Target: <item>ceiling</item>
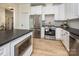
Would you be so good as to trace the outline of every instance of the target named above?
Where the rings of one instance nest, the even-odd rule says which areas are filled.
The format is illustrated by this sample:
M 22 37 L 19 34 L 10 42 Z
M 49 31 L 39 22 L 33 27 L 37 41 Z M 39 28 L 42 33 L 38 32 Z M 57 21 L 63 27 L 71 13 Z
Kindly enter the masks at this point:
M 31 6 L 40 6 L 38 5 L 46 6 L 46 4 L 51 4 L 49 3 L 31 3 Z M 50 3 L 53 5 L 58 5 L 62 3 L 60 3 Z

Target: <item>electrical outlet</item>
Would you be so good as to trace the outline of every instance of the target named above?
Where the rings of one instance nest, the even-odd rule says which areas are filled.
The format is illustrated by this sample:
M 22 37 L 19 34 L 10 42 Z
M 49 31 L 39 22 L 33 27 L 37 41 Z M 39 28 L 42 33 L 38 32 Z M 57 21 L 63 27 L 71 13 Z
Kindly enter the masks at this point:
M 21 24 L 22 27 L 25 25 Z

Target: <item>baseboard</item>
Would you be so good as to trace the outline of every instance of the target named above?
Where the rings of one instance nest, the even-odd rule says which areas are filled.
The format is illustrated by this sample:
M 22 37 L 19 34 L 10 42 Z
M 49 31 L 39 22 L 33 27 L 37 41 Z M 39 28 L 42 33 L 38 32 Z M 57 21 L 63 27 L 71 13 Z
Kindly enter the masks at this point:
M 69 51 L 68 51 L 61 40 L 60 40 L 65 49 L 68 53 L 69 56 Z

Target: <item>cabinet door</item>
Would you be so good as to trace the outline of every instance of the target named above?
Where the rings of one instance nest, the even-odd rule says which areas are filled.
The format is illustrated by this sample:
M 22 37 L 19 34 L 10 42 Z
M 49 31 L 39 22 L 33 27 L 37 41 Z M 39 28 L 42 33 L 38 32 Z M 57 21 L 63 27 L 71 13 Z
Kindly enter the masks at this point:
M 58 11 L 58 7 L 60 6 L 54 6 L 54 10 L 55 16 L 55 20 L 58 20 L 58 14 L 59 16 Z
M 54 10 L 52 6 L 47 6 L 42 8 L 42 13 L 45 14 L 54 14 Z
M 73 6 L 73 14 L 72 18 L 78 18 L 78 3 L 74 3 Z
M 63 31 L 63 43 L 67 50 L 69 51 L 69 32 L 68 32 L 64 30 Z
M 4 51 L 6 50 L 2 47 L 0 47 L 0 56 L 4 56 L 5 55 Z
M 45 30 L 43 26 L 41 29 L 41 38 L 45 38 L 44 37 Z
M 59 20 L 65 20 L 65 9 L 64 11 L 65 7 L 64 9 L 64 4 L 61 4 L 59 7 L 58 12 L 59 16 L 58 17 Z
M 78 18 L 78 3 L 68 3 L 66 4 L 65 5 L 65 13 L 66 19 L 69 19 Z
M 72 4 L 68 3 L 66 4 L 65 5 L 65 13 L 66 19 L 70 19 L 71 17 L 72 14 L 73 16 L 72 12 L 72 8 L 73 10 Z
M 6 44 L 0 47 L 0 56 L 10 56 L 10 43 Z
M 65 32 L 62 28 L 62 41 L 65 46 Z
M 60 4 L 62 5 L 57 5 L 55 11 L 56 9 L 55 16 L 55 20 L 65 20 L 65 12 L 64 8 L 65 10 L 64 4 Z
M 56 39 L 58 40 L 62 40 L 62 29 L 60 28 L 56 28 Z
M 31 15 L 36 15 L 37 14 L 38 15 L 42 13 L 42 6 L 35 6 L 31 7 Z
M 69 33 L 67 31 L 65 34 L 65 46 L 68 51 L 69 51 Z
M 78 18 L 79 16 L 79 2 L 78 4 Z

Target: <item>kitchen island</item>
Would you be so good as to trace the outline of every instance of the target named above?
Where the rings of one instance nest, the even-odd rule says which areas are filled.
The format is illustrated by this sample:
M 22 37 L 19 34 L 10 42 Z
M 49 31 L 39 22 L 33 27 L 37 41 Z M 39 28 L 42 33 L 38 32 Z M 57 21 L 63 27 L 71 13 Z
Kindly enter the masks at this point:
M 32 43 L 31 45 L 32 41 L 32 31 L 30 30 L 23 30 L 15 29 L 15 30 L 1 31 L 0 32 L 0 56 L 13 56 L 26 55 L 31 55 L 32 51 Z M 27 50 L 27 51 L 26 52 L 26 50 Z M 26 53 L 23 53 L 24 52 Z

